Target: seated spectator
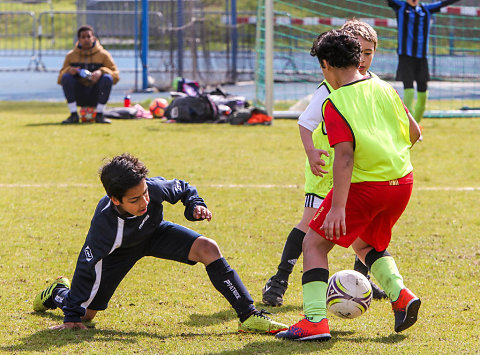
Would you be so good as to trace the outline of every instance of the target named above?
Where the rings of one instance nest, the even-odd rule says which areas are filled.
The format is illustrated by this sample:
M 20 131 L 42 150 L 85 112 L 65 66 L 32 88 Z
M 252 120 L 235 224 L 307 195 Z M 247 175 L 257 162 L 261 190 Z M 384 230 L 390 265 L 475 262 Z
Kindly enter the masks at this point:
M 77 111 L 77 105 L 91 107 L 96 107 L 96 112 L 95 121 L 98 123 L 112 123 L 103 116 L 103 110 L 109 98 L 112 86 L 119 81 L 119 72 L 109 52 L 105 50 L 96 38 L 92 27 L 88 25 L 83 25 L 78 29 L 77 34 L 78 40 L 74 48 L 66 55 L 63 66 L 59 72 L 58 83 L 62 86 L 70 112 L 70 116 L 61 123 L 66 124 L 79 123 L 79 117 Z

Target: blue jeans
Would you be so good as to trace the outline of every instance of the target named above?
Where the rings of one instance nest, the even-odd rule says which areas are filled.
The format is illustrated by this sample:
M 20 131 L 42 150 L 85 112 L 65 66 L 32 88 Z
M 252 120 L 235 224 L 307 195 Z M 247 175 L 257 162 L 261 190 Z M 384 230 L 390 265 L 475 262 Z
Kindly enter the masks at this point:
M 100 78 L 97 83 L 90 87 L 82 85 L 77 79 L 76 77 L 68 73 L 67 73 L 62 76 L 61 82 L 64 93 L 68 103 L 74 102 L 76 101 L 78 106 L 96 107 L 97 103 L 106 104 L 109 98 L 113 83 L 113 77 L 109 74 L 103 74 Z

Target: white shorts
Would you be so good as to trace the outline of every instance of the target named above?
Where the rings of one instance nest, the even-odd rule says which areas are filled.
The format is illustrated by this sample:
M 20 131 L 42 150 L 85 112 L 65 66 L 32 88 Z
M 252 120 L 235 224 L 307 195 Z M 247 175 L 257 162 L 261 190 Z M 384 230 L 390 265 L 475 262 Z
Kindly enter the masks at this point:
M 324 198 L 318 196 L 314 194 L 306 194 L 305 197 L 305 207 L 308 207 L 318 209 L 322 203 L 324 199 Z

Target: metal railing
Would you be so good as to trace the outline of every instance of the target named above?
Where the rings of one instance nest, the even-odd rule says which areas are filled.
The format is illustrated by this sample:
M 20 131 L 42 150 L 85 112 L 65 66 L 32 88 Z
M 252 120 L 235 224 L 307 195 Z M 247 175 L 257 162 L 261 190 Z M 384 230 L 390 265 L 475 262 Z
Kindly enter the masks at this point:
M 234 26 L 222 20 L 223 12 L 188 11 L 180 26 L 175 16 L 165 17 L 162 12 L 149 12 L 148 72 L 157 83 L 171 83 L 174 76 L 184 76 L 200 81 L 204 84 L 215 84 L 253 79 L 254 64 L 255 24 L 240 24 Z M 18 70 L 56 71 L 60 68 L 48 64 L 47 57 L 63 58 L 76 42 L 76 32 L 79 26 L 87 23 L 93 26 L 101 44 L 111 53 L 117 63 L 121 62 L 122 71 L 138 71 L 137 61 L 140 60 L 142 48 L 141 37 L 141 17 L 136 11 L 81 10 L 79 11 L 49 11 L 39 12 L 38 17 L 32 12 L 0 12 L 0 70 Z M 6 66 L 1 57 L 19 56 L 31 58 L 29 65 L 23 68 Z M 235 52 L 231 51 L 236 40 Z M 246 12 L 243 16 L 251 14 Z
M 23 56 L 30 57 L 30 61 L 27 68 L 13 67 L 9 67 L 8 70 L 30 70 L 32 66 L 36 67 L 37 63 L 36 33 L 37 25 L 35 14 L 33 12 L 21 11 L 4 11 L 0 13 L 0 50 L 1 56 Z

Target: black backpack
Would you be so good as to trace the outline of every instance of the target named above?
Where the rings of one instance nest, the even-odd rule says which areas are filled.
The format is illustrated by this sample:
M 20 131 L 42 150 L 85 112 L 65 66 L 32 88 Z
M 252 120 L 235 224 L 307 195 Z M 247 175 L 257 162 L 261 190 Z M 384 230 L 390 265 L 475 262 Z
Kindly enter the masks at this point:
M 165 112 L 165 117 L 170 120 L 174 120 L 178 123 L 197 123 L 212 122 L 218 120 L 218 110 L 216 104 L 209 99 L 207 95 L 201 95 L 196 97 L 192 96 L 176 97 L 168 106 Z

